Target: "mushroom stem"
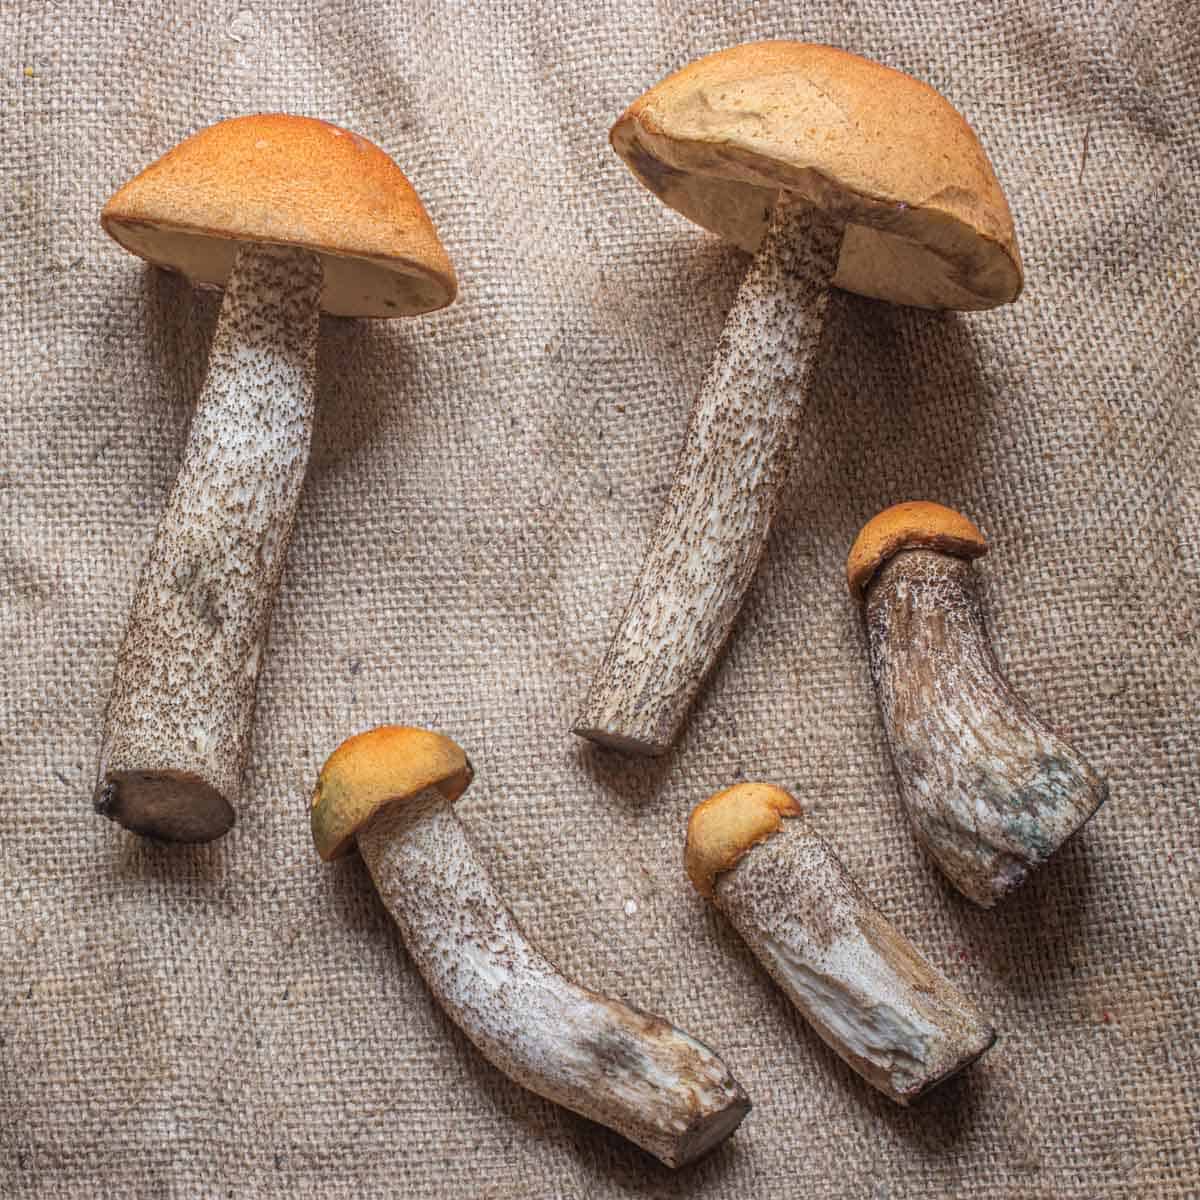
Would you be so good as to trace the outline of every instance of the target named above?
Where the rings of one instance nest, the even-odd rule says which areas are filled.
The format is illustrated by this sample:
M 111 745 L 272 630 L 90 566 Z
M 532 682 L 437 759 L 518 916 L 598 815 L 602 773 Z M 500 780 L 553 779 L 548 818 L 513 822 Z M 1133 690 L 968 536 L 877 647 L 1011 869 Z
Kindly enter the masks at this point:
M 672 745 L 694 696 L 728 636 L 765 545 L 789 467 L 823 325 L 829 286 L 836 272 L 844 225 L 799 197 L 787 196 L 777 204 L 761 245 L 741 285 L 691 417 L 671 491 L 628 605 L 600 666 L 574 733 L 633 754 L 660 755 Z
M 1029 870 L 1043 863 L 1096 812 L 1107 797 L 1107 786 L 1081 755 L 1039 720 L 1004 680 L 986 636 L 971 564 L 956 555 L 925 549 L 907 549 L 887 560 L 867 589 L 865 607 L 871 671 L 903 801 L 919 841 L 958 889 L 976 903 L 989 908 L 1023 882 Z
M 778 832 L 753 848 L 733 868 L 717 876 L 712 896 L 778 985 L 821 1037 L 855 1072 L 902 1106 L 972 1063 L 993 1044 L 996 1034 L 967 998 L 933 968 L 885 918 L 844 868 L 828 844 L 798 816 L 782 822 Z
M 199 842 L 221 836 L 232 826 L 253 718 L 257 677 L 308 460 L 315 403 L 315 359 L 323 269 L 316 254 L 294 247 L 245 244 L 239 251 L 227 285 L 207 373 L 180 468 L 134 598 L 116 668 L 100 754 L 95 809 L 137 833 L 169 841 Z
M 415 802 L 386 806 L 358 831 L 358 846 L 383 901 L 397 923 L 411 957 L 442 1007 L 488 1060 L 512 1079 L 542 1096 L 613 1129 L 674 1168 L 694 1160 L 732 1133 L 750 1108 L 748 1098 L 722 1061 L 709 1049 L 665 1021 L 571 983 L 529 943 L 488 878 L 462 826 L 445 797 L 432 788 Z

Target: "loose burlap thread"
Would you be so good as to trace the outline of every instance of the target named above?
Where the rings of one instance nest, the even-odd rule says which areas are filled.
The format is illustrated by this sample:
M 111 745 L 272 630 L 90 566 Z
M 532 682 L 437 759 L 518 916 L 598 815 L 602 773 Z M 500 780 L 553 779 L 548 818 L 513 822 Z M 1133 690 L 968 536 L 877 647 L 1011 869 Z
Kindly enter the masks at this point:
M 0 456 L 0 757 L 0 1193 L 7 1197 L 1187 1196 L 1198 1191 L 1197 840 L 1198 545 L 1197 300 L 1200 14 L 1183 3 L 675 4 L 199 3 L 9 5 L 0 8 L 4 76 Z M 732 640 L 673 755 L 642 764 L 580 746 L 568 731 L 656 520 L 693 398 L 747 259 L 658 205 L 607 148 L 607 126 L 647 86 L 704 51 L 777 36 L 835 43 L 909 71 L 945 92 L 977 128 L 1011 200 L 1028 279 L 1016 305 L 972 316 L 920 313 L 835 293 L 789 495 Z M 316 446 L 263 672 L 252 758 L 235 831 L 205 848 L 156 848 L 93 816 L 88 802 L 104 705 L 132 591 L 180 457 L 216 317 L 216 301 L 124 254 L 98 230 L 98 209 L 116 186 L 188 133 L 221 117 L 269 109 L 320 116 L 364 134 L 396 157 L 427 203 L 461 276 L 460 300 L 442 314 L 404 322 L 323 321 Z M 756 1105 L 733 1140 L 696 1166 L 674 1175 L 617 1137 L 523 1092 L 482 1060 L 423 988 L 357 857 L 323 866 L 308 839 L 307 802 L 319 764 L 346 734 L 386 721 L 434 726 L 462 742 L 479 772 L 459 811 L 520 921 L 567 973 L 669 1018 L 719 1049 Z M 1108 774 L 1113 800 L 1043 873 L 995 912 L 978 912 L 951 891 L 917 849 L 900 810 L 841 564 L 858 527 L 884 504 L 919 496 L 962 508 L 992 540 L 981 569 L 996 652 L 1016 688 Z M 788 786 L 887 915 L 992 1016 L 1002 1036 L 987 1058 L 908 1112 L 873 1093 L 824 1048 L 681 872 L 683 821 L 694 802 L 742 777 Z

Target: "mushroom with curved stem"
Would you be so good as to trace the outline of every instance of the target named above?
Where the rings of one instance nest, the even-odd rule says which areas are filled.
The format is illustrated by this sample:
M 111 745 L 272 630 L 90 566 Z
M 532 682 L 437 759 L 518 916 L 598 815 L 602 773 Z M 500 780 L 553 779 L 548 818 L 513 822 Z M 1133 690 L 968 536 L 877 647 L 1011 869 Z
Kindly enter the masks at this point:
M 200 284 L 226 289 L 206 376 L 180 467 L 134 597 L 117 663 L 105 720 L 95 795 L 96 810 L 135 832 L 167 841 L 202 842 L 221 836 L 232 826 L 252 729 L 257 680 L 308 460 L 316 400 L 315 361 L 320 313 L 391 318 L 431 311 L 453 301 L 455 275 L 424 207 L 402 172 L 384 152 L 363 138 L 322 121 L 280 114 L 233 118 L 194 134 L 121 188 L 104 207 L 101 225 L 125 249 Z
M 615 123 L 610 142 L 640 181 L 671 207 L 754 254 L 693 409 L 672 488 L 623 616 L 600 665 L 573 731 L 596 742 L 632 753 L 661 755 L 673 744 L 694 697 L 728 636 L 762 553 L 787 475 L 816 361 L 828 291 L 836 287 L 895 302 L 937 308 L 984 309 L 1016 299 L 1023 281 L 1011 215 L 986 155 L 967 123 L 942 96 L 909 76 L 836 49 L 790 42 L 762 42 L 737 47 L 700 59 L 652 88 Z
M 868 639 L 871 673 L 903 803 L 919 842 L 961 893 L 979 905 L 990 908 L 1024 881 L 1030 871 L 1046 862 L 1107 800 L 1107 784 L 1081 755 L 1031 712 L 1001 674 L 983 623 L 971 560 L 987 552 L 987 543 L 973 523 L 957 512 L 929 502 L 906 502 L 884 510 L 862 528 L 850 552 L 846 570 L 851 594 L 861 603 Z
M 934 969 L 884 917 L 840 863 L 830 846 L 805 822 L 793 797 L 774 785 L 746 782 L 716 794 L 693 809 L 688 825 L 684 864 L 693 885 L 725 914 L 779 986 L 829 1047 L 866 1081 L 904 1106 L 976 1060 L 995 1042 L 995 1032 L 966 997 Z
M 333 859 L 357 844 L 383 902 L 398 925 L 409 954 L 443 1009 L 490 1062 L 525 1088 L 618 1132 L 672 1167 L 680 1167 L 712 1149 L 732 1133 L 750 1109 L 749 1099 L 723 1062 L 708 1048 L 662 1019 L 571 982 L 528 941 L 488 877 L 452 805 L 471 782 L 472 769 L 462 750 L 450 739 L 419 729 L 383 726 L 348 739 L 333 752 L 321 772 L 312 804 L 312 835 L 322 859 Z

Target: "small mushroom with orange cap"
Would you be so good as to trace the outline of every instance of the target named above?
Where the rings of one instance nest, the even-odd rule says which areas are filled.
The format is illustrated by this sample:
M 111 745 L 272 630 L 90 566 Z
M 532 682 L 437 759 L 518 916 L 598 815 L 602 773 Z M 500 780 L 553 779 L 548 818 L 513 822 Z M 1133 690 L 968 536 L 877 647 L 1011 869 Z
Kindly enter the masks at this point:
M 347 739 L 331 754 L 319 776 L 311 812 L 313 838 L 322 859 L 333 859 L 357 845 L 385 906 L 398 925 L 409 954 L 442 1008 L 492 1064 L 525 1088 L 611 1128 L 674 1168 L 706 1153 L 731 1134 L 749 1110 L 749 1100 L 726 1066 L 711 1050 L 664 1020 L 571 982 L 528 941 L 491 882 L 452 806 L 472 780 L 472 768 L 461 748 L 443 735 L 407 727 L 382 727 Z
M 902 304 L 941 309 L 986 309 L 1015 300 L 1022 287 L 1022 272 L 1010 211 L 984 150 L 964 118 L 934 89 L 898 71 L 832 47 L 790 42 L 741 45 L 700 59 L 656 85 L 631 106 L 610 130 L 612 146 L 640 181 L 668 206 L 753 254 L 691 416 L 672 487 L 624 614 L 598 668 L 574 732 L 599 743 L 632 753 L 660 755 L 672 745 L 693 699 L 728 637 L 762 553 L 788 472 L 817 358 L 830 287 Z
M 132 603 L 107 709 L 94 800 L 98 811 L 137 833 L 169 841 L 200 842 L 219 837 L 231 827 L 250 741 L 258 676 L 308 460 L 316 400 L 315 361 L 320 313 L 373 317 L 409 316 L 444 307 L 456 296 L 455 273 L 419 197 L 392 158 L 362 137 L 320 120 L 275 113 L 229 119 L 192 135 L 119 189 L 102 210 L 102 227 L 123 247 L 202 286 L 226 289 L 205 380 L 180 466 Z
M 902 799 L 919 842 L 961 893 L 979 905 L 990 908 L 1024 881 L 1030 871 L 1046 862 L 1106 801 L 1108 786 L 1085 759 L 1033 713 L 1003 677 L 984 628 L 972 560 L 988 550 L 979 528 L 962 515 L 933 502 L 905 502 L 882 511 L 862 528 L 847 561 L 848 587 L 864 612 L 872 677 Z
M 994 1042 L 996 1033 L 968 999 L 932 967 L 886 919 L 841 864 L 830 846 L 806 823 L 794 798 L 784 790 L 766 783 L 743 783 L 718 793 L 694 808 L 688 824 L 684 866 L 694 886 L 724 913 L 778 985 L 831 1049 L 866 1081 L 903 1106 L 978 1059 Z

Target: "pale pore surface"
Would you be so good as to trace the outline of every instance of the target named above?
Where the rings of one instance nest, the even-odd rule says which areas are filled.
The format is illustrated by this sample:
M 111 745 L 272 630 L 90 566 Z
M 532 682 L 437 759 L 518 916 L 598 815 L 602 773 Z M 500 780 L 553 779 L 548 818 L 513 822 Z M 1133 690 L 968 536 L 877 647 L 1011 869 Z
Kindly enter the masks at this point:
M 309 455 L 315 404 L 315 361 L 321 270 L 316 255 L 299 249 L 247 245 L 240 251 L 224 300 L 208 363 L 208 375 L 193 418 L 184 457 L 133 600 L 113 683 L 98 774 L 100 787 L 110 780 L 119 788 L 145 786 L 140 773 L 173 781 L 183 794 L 198 781 L 235 805 L 252 727 L 257 680 Z
M 741 283 L 691 417 L 671 490 L 621 622 L 601 662 L 575 732 L 599 742 L 645 754 L 661 754 L 671 746 L 697 692 L 731 630 L 763 550 L 784 482 L 788 479 L 798 429 L 802 419 L 842 237 L 841 223 L 800 199 L 778 203 L 761 246 Z
M 734 1129 L 748 1110 L 746 1098 L 722 1061 L 713 1052 L 664 1020 L 571 983 L 526 939 L 488 877 L 451 805 L 430 791 L 421 800 L 386 807 L 358 834 L 359 846 L 382 900 L 399 926 L 409 954 L 444 1009 L 489 1060 L 517 1082 L 543 1096 L 614 1129 L 674 1167 L 700 1155 Z
M 973 1004 L 946 979 L 935 972 L 879 912 L 847 873 L 828 845 L 798 817 L 783 821 L 778 832 L 749 850 L 734 868 L 718 876 L 714 899 L 777 983 L 827 1044 L 862 1076 L 900 1103 L 906 1103 L 977 1058 L 991 1044 L 994 1033 Z
M 909 550 L 895 556 L 881 570 L 867 591 L 866 614 L 873 678 L 903 800 L 918 838 L 954 883 L 975 902 L 990 907 L 1023 882 L 1030 870 L 1041 865 L 1092 815 L 1107 796 L 1107 786 L 1083 757 L 1030 711 L 1002 677 L 987 640 L 969 562 L 930 550 Z
M 1200 1166 L 1198 831 L 1200 516 L 1200 222 L 1200 7 L 1176 0 L 883 4 L 805 2 L 429 4 L 296 0 L 281 19 L 253 1 L 138 7 L 0 3 L 6 66 L 0 210 L 0 833 L 0 1192 L 20 1200 L 284 1197 L 288 1200 L 842 1200 L 1193 1199 Z M 971 121 L 1004 183 L 1028 270 L 1022 299 L 987 314 L 939 315 L 831 293 L 820 372 L 796 447 L 794 473 L 732 639 L 665 763 L 594 750 L 568 733 L 632 587 L 708 362 L 749 259 L 656 202 L 604 142 L 610 122 L 669 69 L 750 37 L 799 37 L 848 47 L 933 82 Z M 90 803 L 102 718 L 133 592 L 182 453 L 219 301 L 147 268 L 104 236 L 96 216 L 114 189 L 190 131 L 237 112 L 284 110 L 326 117 L 394 154 L 436 221 L 462 280 L 454 306 L 411 322 L 322 321 L 314 450 L 258 687 L 254 738 L 236 827 L 212 846 L 162 849 L 94 815 Z M 480 774 L 457 808 L 502 895 L 531 939 L 572 977 L 665 1015 L 719 1052 L 755 1102 L 734 1138 L 675 1175 L 628 1142 L 508 1082 L 451 1026 L 414 970 L 358 856 L 322 865 L 309 834 L 309 798 L 322 762 L 346 735 L 390 721 L 442 730 L 466 748 Z M 885 506 L 920 496 L 973 517 L 993 545 L 976 569 L 998 661 L 1015 689 L 1110 779 L 1110 802 L 1006 903 L 988 912 L 959 896 L 916 842 L 898 794 L 844 562 L 858 529 Z M 875 902 L 1003 1031 L 980 1062 L 906 1109 L 875 1093 L 802 1025 L 730 924 L 686 883 L 680 865 L 684 825 L 696 802 L 744 777 L 786 785 Z

